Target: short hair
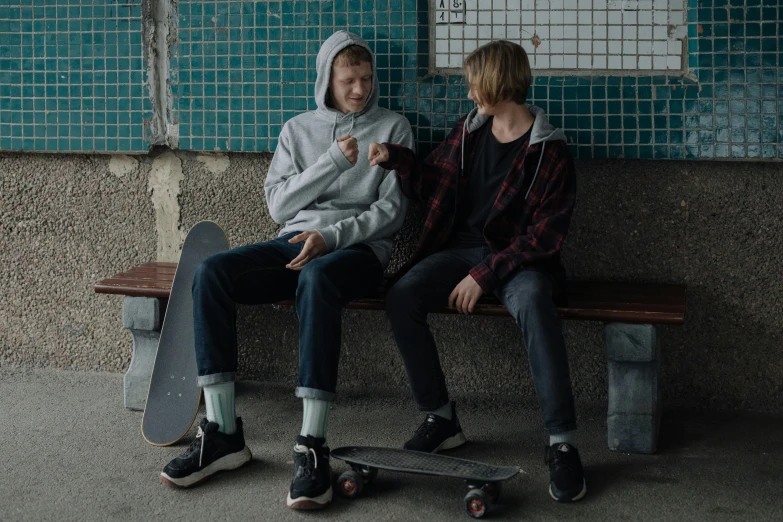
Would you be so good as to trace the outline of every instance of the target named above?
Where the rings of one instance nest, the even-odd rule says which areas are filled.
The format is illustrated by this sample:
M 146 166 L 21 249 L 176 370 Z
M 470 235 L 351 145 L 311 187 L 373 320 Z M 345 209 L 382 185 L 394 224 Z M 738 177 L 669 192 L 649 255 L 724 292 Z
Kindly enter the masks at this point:
M 333 61 L 333 65 L 340 66 L 348 65 L 351 66 L 357 66 L 364 62 L 369 62 L 372 66 L 372 56 L 369 50 L 363 46 L 354 44 L 355 45 L 350 45 L 341 50 L 335 57 Z
M 497 40 L 484 45 L 474 50 L 465 60 L 463 64 L 463 70 L 466 77 L 472 84 L 477 94 L 483 103 L 491 106 L 500 101 L 512 101 L 521 105 L 526 102 L 528 90 L 531 82 L 531 70 L 527 54 L 520 45 L 504 40 Z

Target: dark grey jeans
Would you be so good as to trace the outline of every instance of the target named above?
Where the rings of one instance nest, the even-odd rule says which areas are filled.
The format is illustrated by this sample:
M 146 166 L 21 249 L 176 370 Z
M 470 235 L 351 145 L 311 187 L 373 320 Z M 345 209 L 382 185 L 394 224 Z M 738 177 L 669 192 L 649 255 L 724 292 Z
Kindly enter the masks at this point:
M 437 307 L 445 306 L 449 295 L 455 287 L 490 251 L 485 247 L 445 250 L 425 258 L 401 278 L 390 290 L 386 299 L 386 308 L 398 348 L 404 361 L 408 378 L 416 403 L 421 410 L 428 411 L 434 410 L 448 403 L 449 399 L 435 341 L 427 321 L 428 313 Z M 502 283 L 495 293 L 498 298 L 507 308 L 524 334 L 532 378 L 543 414 L 545 431 L 550 435 L 576 429 L 575 411 L 568 364 L 561 323 L 553 297 L 553 283 L 547 275 L 536 271 L 520 270 Z

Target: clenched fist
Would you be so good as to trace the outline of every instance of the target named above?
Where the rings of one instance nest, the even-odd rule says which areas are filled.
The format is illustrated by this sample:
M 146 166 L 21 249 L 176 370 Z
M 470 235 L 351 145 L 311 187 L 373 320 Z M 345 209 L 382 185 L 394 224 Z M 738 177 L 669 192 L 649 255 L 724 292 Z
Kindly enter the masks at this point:
M 376 143 L 372 143 L 369 147 L 368 159 L 371 166 L 375 166 L 379 164 L 389 160 L 389 152 L 387 147 L 383 144 Z
M 346 158 L 352 165 L 356 165 L 358 157 L 358 144 L 357 140 L 349 135 L 345 135 L 337 139 L 338 144 L 340 149 Z

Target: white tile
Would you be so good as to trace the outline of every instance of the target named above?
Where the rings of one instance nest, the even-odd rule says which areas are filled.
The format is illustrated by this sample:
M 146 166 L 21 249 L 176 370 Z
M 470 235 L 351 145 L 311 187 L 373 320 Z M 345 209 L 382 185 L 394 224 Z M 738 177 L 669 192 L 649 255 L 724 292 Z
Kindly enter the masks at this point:
M 569 25 L 575 25 L 577 22 L 577 11 L 564 11 L 564 15 L 563 20 L 564 20 L 564 24 Z
M 562 25 L 563 23 L 563 12 L 561 11 L 551 11 L 550 14 L 550 24 L 553 25 Z
M 578 39 L 593 39 L 593 25 L 579 25 L 578 28 Z
M 600 26 L 593 26 L 593 38 L 596 40 L 603 40 L 607 39 L 607 26 L 602 25 Z
M 653 69 L 658 70 L 665 70 L 666 68 L 667 57 L 665 56 L 654 56 L 653 59 Z
M 520 5 L 521 10 L 526 11 L 530 11 L 535 10 L 536 6 L 536 4 L 535 0 L 521 0 L 521 7 Z
M 564 33 L 563 26 L 550 26 L 550 38 L 554 40 L 560 40 L 564 37 Z
M 646 56 L 640 55 L 638 58 L 638 68 L 641 70 L 647 70 L 652 69 L 652 57 L 650 56 Z
M 562 54 L 563 52 L 563 41 L 561 40 L 552 40 L 550 41 L 550 45 L 551 53 L 554 54 Z
M 532 55 L 535 51 L 535 48 L 530 40 L 526 39 L 524 39 L 520 42 L 522 47 L 528 55 Z
M 660 10 L 662 11 L 655 11 L 654 14 L 654 24 L 659 25 L 667 25 L 668 23 L 668 11 L 664 11 Z
M 578 10 L 591 10 L 593 7 L 593 0 L 577 0 L 576 2 Z
M 463 45 L 464 51 L 466 55 L 478 48 L 478 44 L 477 41 L 473 40 L 466 40 Z
M 449 44 L 449 42 L 445 40 L 436 40 L 436 53 L 439 54 L 446 52 L 448 52 Z
M 565 25 L 567 26 L 563 26 L 564 38 L 577 38 L 578 34 L 577 30 L 577 26 L 571 26 Z
M 460 53 L 460 55 L 463 51 L 463 44 L 462 40 L 451 40 L 449 44 L 449 49 L 450 53 L 455 54 Z
M 545 11 L 541 12 L 536 12 L 535 15 L 535 21 L 536 25 L 545 25 L 549 24 L 550 19 L 550 15 L 548 11 Z
M 506 0 L 507 4 L 507 8 L 509 11 L 518 10 L 520 9 L 520 4 L 521 6 L 520 0 Z
M 521 25 L 520 27 L 519 25 L 520 33 L 523 38 L 530 38 L 535 34 L 536 30 L 535 26 L 533 25 Z
M 435 5 L 436 9 L 439 10 L 449 10 L 450 0 L 436 0 Z
M 623 11 L 623 24 L 626 25 L 636 25 L 637 23 L 637 13 L 634 11 Z
M 671 56 L 667 57 L 667 68 L 671 70 L 680 70 L 681 68 L 681 57 L 679 56 Z
M 592 40 L 579 40 L 577 45 L 577 49 L 579 54 L 592 54 Z
M 529 12 L 520 12 L 520 24 L 525 25 L 536 26 L 535 18 L 536 14 L 533 10 Z
M 667 40 L 668 36 L 668 26 L 663 25 L 659 26 L 653 26 L 653 40 Z
M 435 15 L 436 24 L 448 24 L 449 22 L 449 11 L 441 10 L 437 11 L 436 12 L 436 17 Z
M 670 40 L 667 44 L 667 51 L 669 55 L 677 56 L 682 54 L 682 41 L 678 40 Z
M 598 25 L 607 23 L 607 15 L 606 11 L 596 11 L 594 12 L 593 13 L 593 24 Z
M 492 37 L 495 39 L 505 39 L 507 38 L 506 31 L 506 27 L 504 26 L 494 26 L 492 30 Z
M 568 69 L 575 69 L 577 66 L 577 56 L 575 55 L 565 55 L 564 58 L 563 68 Z
M 478 0 L 478 6 L 480 11 L 485 11 L 483 10 L 490 11 L 492 8 L 492 0 Z
M 592 5 L 594 10 L 605 10 L 607 7 L 607 1 L 605 0 L 593 0 Z
M 638 23 L 640 26 L 643 25 L 652 25 L 652 12 L 650 11 L 642 11 L 638 12 Z
M 453 68 L 461 68 L 463 64 L 464 58 L 465 57 L 461 54 L 450 54 L 449 57 L 449 66 Z
M 653 32 L 652 29 L 652 25 L 648 26 L 638 26 L 638 39 L 643 40 L 651 40 Z
M 491 40 L 487 39 L 481 39 L 479 40 L 478 41 L 478 46 L 480 47 L 490 43 Z
M 506 21 L 506 15 L 505 11 L 493 11 L 492 15 L 492 19 L 493 25 L 497 26 L 498 25 L 505 25 Z
M 565 0 L 550 0 L 550 9 L 555 10 L 562 10 L 564 9 L 566 4 Z M 567 1 L 571 1 L 573 0 L 569 0 Z
M 593 68 L 596 69 L 607 69 L 607 57 L 605 56 L 593 56 Z
M 460 25 L 451 25 L 450 28 L 450 39 L 457 39 L 462 40 L 464 36 L 464 27 Z
M 492 38 L 491 37 L 491 26 L 487 25 L 480 25 L 478 28 L 478 34 L 479 38 L 486 39 Z
M 651 41 L 645 40 L 639 40 L 638 43 L 638 50 L 639 54 L 650 55 L 653 53 L 653 45 Z
M 565 40 L 563 41 L 564 47 L 564 54 L 576 54 L 578 46 L 577 45 L 577 41 L 575 40 Z
M 535 59 L 535 63 L 534 67 L 538 69 L 547 69 L 550 67 L 549 56 L 547 55 L 536 55 Z
M 449 34 L 448 31 L 448 26 L 437 26 L 435 30 L 435 33 L 436 39 L 448 39 Z
M 668 5 L 668 9 L 674 11 L 683 9 L 684 5 L 684 0 L 669 0 Z
M 610 25 L 622 25 L 622 11 L 607 11 L 607 23 Z
M 637 56 L 623 56 L 622 59 L 623 69 L 628 70 L 633 70 L 637 68 Z
M 443 67 L 448 67 L 449 65 L 449 56 L 447 55 L 442 55 L 438 54 L 435 58 L 436 67 L 442 68 Z
M 463 11 L 452 11 L 451 14 L 451 23 L 455 24 L 464 24 L 465 20 L 465 16 Z
M 478 13 L 479 19 L 478 17 L 479 24 L 484 25 L 490 25 L 492 20 L 492 12 L 490 11 L 481 11 Z
M 549 26 L 541 26 L 536 28 L 536 34 L 538 34 L 541 39 L 545 41 L 549 40 L 549 34 L 550 34 L 549 30 Z
M 594 54 L 598 54 L 605 55 L 607 52 L 607 45 L 606 41 L 593 40 L 592 44 L 593 48 L 593 52 Z
M 563 68 L 563 64 L 564 58 L 562 55 L 552 55 L 554 56 L 550 56 L 550 68 L 555 69 L 561 69 Z
M 477 38 L 478 34 L 478 29 L 476 26 L 470 25 L 466 25 L 464 28 L 464 38 L 469 39 L 473 39 Z
M 633 25 L 626 25 L 622 27 L 623 33 L 623 39 L 636 39 L 637 37 L 637 26 Z
M 623 40 L 623 55 L 637 55 L 637 40 Z
M 622 26 L 617 25 L 619 26 L 609 26 L 608 29 L 608 38 L 611 40 L 618 40 L 622 38 Z
M 517 26 L 510 26 L 506 27 L 506 38 L 510 39 L 514 41 L 518 40 L 522 36 L 520 32 L 520 28 Z
M 579 24 L 592 24 L 592 11 L 579 11 L 578 14 L 578 20 Z
M 493 5 L 493 9 L 496 10 L 501 10 L 505 11 L 506 9 L 506 1 L 504 0 L 494 0 Z
M 658 56 L 662 55 L 666 55 L 668 52 L 668 42 L 655 41 L 653 44 L 653 54 Z
M 550 45 L 550 41 L 544 39 L 536 50 L 537 54 L 549 54 L 551 49 Z
M 478 13 L 475 11 L 467 11 L 466 14 L 466 24 L 471 25 L 477 25 L 478 21 Z
M 583 69 L 591 69 L 592 67 L 592 56 L 588 55 L 579 55 L 578 58 L 578 68 Z
M 622 54 L 622 41 L 616 40 L 609 40 L 608 43 L 608 51 L 609 55 L 618 55 Z
M 669 25 L 681 25 L 685 23 L 685 15 L 683 11 L 670 11 L 669 14 Z
M 518 25 L 520 22 L 521 13 L 518 11 L 510 11 L 506 13 L 507 24 L 510 25 Z

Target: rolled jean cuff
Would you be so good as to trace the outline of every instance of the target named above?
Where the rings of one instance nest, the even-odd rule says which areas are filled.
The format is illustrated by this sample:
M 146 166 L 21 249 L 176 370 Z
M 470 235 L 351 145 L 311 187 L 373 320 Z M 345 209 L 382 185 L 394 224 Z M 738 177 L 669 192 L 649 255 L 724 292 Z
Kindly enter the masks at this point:
M 428 412 L 437 410 L 446 405 L 450 403 L 450 401 L 447 397 L 446 401 L 441 403 L 442 404 L 434 405 L 437 403 L 432 403 L 424 405 L 416 403 L 416 405 L 419 411 L 424 412 Z
M 225 372 L 227 373 L 208 374 L 210 375 L 199 376 L 197 381 L 199 387 L 201 387 L 229 382 L 236 382 L 236 372 Z
M 296 397 L 301 398 L 313 399 L 332 402 L 335 396 L 335 393 L 312 388 L 297 387 L 295 391 Z
M 545 433 L 548 435 L 555 435 L 578 429 L 576 423 L 572 423 L 566 425 L 553 428 L 544 428 Z

